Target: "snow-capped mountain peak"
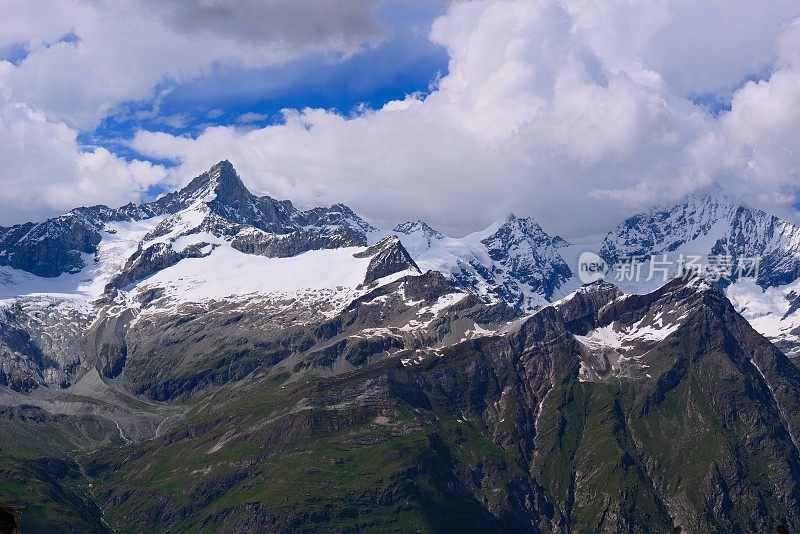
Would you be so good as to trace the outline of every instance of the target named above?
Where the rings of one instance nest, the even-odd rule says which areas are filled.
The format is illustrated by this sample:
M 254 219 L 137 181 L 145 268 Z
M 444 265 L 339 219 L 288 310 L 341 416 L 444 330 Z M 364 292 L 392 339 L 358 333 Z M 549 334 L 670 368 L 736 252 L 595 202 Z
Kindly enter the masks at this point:
M 486 241 L 494 241 L 501 240 L 510 243 L 518 244 L 525 241 L 537 243 L 552 243 L 552 237 L 545 233 L 537 221 L 530 217 L 524 218 L 517 217 L 514 213 L 510 213 L 504 220 L 496 222 L 488 228 L 498 227 L 492 234 L 483 240 Z
M 486 301 L 503 301 L 520 309 L 533 310 L 547 303 L 555 290 L 571 277 L 571 271 L 557 250 L 563 243 L 562 238 L 549 236 L 534 219 L 518 217 L 511 214 L 482 230 L 461 238 L 452 238 L 443 235 L 421 221 L 410 221 L 397 226 L 394 231 L 423 271 L 430 269 L 442 272 L 455 285 L 476 294 Z
M 250 193 L 241 180 L 233 166 L 228 160 L 223 160 L 212 167 L 207 171 L 196 177 L 185 187 L 178 194 L 188 201 L 195 200 L 201 200 L 209 203 L 219 197 L 229 201 L 238 197 L 247 197 Z
M 624 256 L 631 256 L 672 252 L 687 243 L 704 238 L 717 239 L 729 224 L 738 206 L 725 197 L 703 196 L 688 196 L 684 202 L 667 208 L 656 208 L 628 218 L 607 234 L 600 252 L 607 261 L 613 263 Z
M 758 283 L 762 287 L 781 285 L 791 282 L 800 277 L 800 228 L 763 211 L 743 205 L 726 196 L 688 196 L 685 201 L 669 208 L 654 209 L 627 219 L 606 235 L 600 250 L 600 255 L 612 264 L 626 257 L 645 257 L 664 254 L 711 255 L 729 256 L 734 264 L 741 258 L 760 258 Z
M 393 231 L 404 235 L 416 240 L 430 248 L 434 242 L 444 239 L 446 236 L 434 229 L 426 223 L 420 220 L 408 221 L 397 225 Z
M 556 288 L 572 276 L 572 272 L 557 250 L 563 240 L 549 236 L 533 218 L 520 218 L 511 213 L 493 234 L 481 240 L 490 258 L 508 272 L 514 280 L 522 282 L 532 288 L 540 289 L 548 299 Z

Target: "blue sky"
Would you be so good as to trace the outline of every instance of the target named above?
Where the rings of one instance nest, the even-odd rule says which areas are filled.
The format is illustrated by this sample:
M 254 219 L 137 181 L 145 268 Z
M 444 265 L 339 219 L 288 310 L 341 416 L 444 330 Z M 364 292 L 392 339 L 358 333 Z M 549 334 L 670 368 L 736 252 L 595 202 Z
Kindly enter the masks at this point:
M 383 5 L 378 14 L 379 21 L 389 30 L 387 39 L 348 58 L 330 57 L 324 54 L 313 54 L 283 65 L 261 69 L 215 64 L 204 76 L 182 83 L 167 81 L 154 88 L 152 98 L 120 104 L 119 111 L 105 118 L 94 130 L 80 132 L 79 141 L 88 146 L 102 146 L 127 159 L 143 159 L 170 167 L 176 162 L 146 156 L 131 148 L 129 142 L 136 130 L 161 131 L 180 136 L 194 136 L 209 126 L 224 125 L 255 128 L 283 122 L 282 108 L 325 108 L 346 115 L 355 114 L 363 105 L 376 110 L 389 101 L 402 99 L 408 94 L 429 92 L 432 83 L 447 72 L 448 55 L 442 46 L 432 43 L 428 36 L 431 22 L 445 12 L 445 4 L 436 2 L 425 4 L 396 2 Z M 5 54 L 17 60 L 24 56 L 24 48 L 10 48 Z M 161 193 L 166 186 L 156 185 L 150 193 Z

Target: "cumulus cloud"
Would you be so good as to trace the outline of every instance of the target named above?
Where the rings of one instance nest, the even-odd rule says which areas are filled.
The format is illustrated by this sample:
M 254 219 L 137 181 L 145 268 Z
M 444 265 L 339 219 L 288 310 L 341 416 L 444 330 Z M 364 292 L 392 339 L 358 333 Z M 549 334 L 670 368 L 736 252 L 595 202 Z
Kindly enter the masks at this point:
M 192 2 L 178 0 L 141 2 L 129 0 L 108 0 L 97 2 L 70 0 L 45 0 L 27 5 L 12 1 L 0 3 L 4 16 L 0 24 L 0 46 L 23 42 L 29 53 L 18 66 L 5 72 L 0 82 L 11 94 L 11 99 L 25 102 L 55 119 L 81 129 L 90 128 L 114 110 L 121 102 L 148 98 L 157 84 L 166 80 L 181 82 L 205 74 L 215 63 L 257 68 L 284 63 L 310 53 L 322 53 L 335 57 L 347 57 L 365 46 L 375 45 L 387 32 L 376 20 L 377 0 L 273 0 L 266 2 L 252 0 Z
M 377 2 L 370 0 L 300 0 L 183 2 L 179 0 L 143 2 L 128 0 L 43 0 L 39 2 L 0 1 L 0 50 L 12 47 L 25 51 L 13 64 L 0 58 L 0 225 L 52 215 L 74 206 L 101 202 L 110 204 L 139 199 L 148 186 L 165 178 L 164 168 L 139 161 L 128 162 L 101 148 L 80 146 L 78 132 L 91 132 L 101 120 L 119 110 L 122 103 L 152 98 L 157 87 L 165 82 L 178 83 L 204 75 L 216 64 L 258 69 L 283 63 L 311 53 L 320 53 L 335 59 L 346 58 L 364 47 L 375 45 L 387 32 L 376 20 Z M 151 122 L 179 129 L 189 120 L 185 114 L 160 115 L 159 103 L 166 91 L 160 90 L 149 113 Z
M 511 210 L 538 217 L 547 229 L 575 238 L 591 238 L 633 211 L 717 184 L 749 201 L 794 219 L 796 212 L 800 96 L 797 48 L 800 8 L 795 2 L 776 0 L 754 4 L 745 0 L 698 2 L 657 0 L 485 0 L 455 3 L 433 26 L 430 39 L 445 46 L 450 56 L 448 72 L 428 96 L 413 95 L 351 118 L 318 109 L 285 110 L 285 123 L 254 130 L 212 126 L 193 139 L 143 131 L 137 134 L 132 145 L 143 154 L 182 162 L 172 173 L 173 180 L 186 180 L 217 159 L 231 158 L 253 189 L 309 205 L 345 201 L 376 223 L 389 224 L 419 216 L 454 234 L 467 233 Z M 693 103 L 692 96 L 710 92 L 730 101 L 731 110 L 715 116 Z M 766 78 L 744 83 L 746 79 L 766 72 Z
M 5 168 L 18 164 L 20 184 L 41 181 L 43 203 L 60 206 L 79 190 L 89 199 L 130 198 L 157 180 L 179 185 L 223 157 L 232 160 L 253 190 L 309 205 L 346 202 L 370 220 L 383 226 L 419 216 L 455 236 L 475 230 L 510 211 L 537 217 L 548 230 L 576 239 L 594 237 L 633 211 L 715 185 L 784 216 L 796 219 L 800 131 L 800 9 L 795 0 L 708 0 L 478 0 L 454 3 L 433 25 L 429 37 L 448 51 L 448 72 L 435 81 L 431 93 L 393 101 L 376 110 L 360 109 L 354 117 L 319 109 L 284 110 L 284 124 L 208 127 L 194 138 L 140 130 L 131 143 L 143 156 L 179 161 L 170 171 L 141 162 L 128 164 L 106 151 L 78 146 L 77 129 L 89 129 L 125 101 L 147 98 L 163 80 L 183 81 L 203 74 L 215 64 L 260 68 L 316 51 L 342 58 L 385 37 L 385 30 L 375 22 L 375 2 L 224 2 L 212 0 L 193 7 L 179 0 L 159 2 L 53 0 L 40 18 L 16 8 L 0 24 L 0 44 L 25 42 L 29 54 L 20 64 L 0 63 L 0 123 L 30 132 L 30 146 L 44 143 L 57 157 L 36 158 L 7 139 L 28 139 L 17 133 L 0 137 L 0 160 Z M 731 108 L 715 114 L 694 103 L 701 95 L 711 95 Z M 106 179 L 110 185 L 108 194 L 89 191 Z M 306 17 L 310 25 L 298 27 L 297 17 Z
M 0 101 L 0 160 L 3 166 L 0 194 L 0 224 L 10 224 L 34 218 L 39 214 L 61 213 L 80 205 L 91 205 L 101 200 L 112 205 L 120 205 L 130 201 L 138 201 L 148 186 L 161 182 L 166 178 L 164 169 L 142 161 L 126 162 L 103 148 L 84 149 L 77 143 L 77 133 L 63 123 L 51 122 L 41 113 L 35 111 L 23 104 Z

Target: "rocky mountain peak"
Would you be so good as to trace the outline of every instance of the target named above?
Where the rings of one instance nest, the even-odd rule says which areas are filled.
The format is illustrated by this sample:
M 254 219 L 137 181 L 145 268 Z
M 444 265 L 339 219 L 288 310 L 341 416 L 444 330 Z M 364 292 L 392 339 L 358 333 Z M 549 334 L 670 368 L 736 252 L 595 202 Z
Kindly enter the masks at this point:
M 395 232 L 401 233 L 409 235 L 415 233 L 420 232 L 426 235 L 434 236 L 438 239 L 444 238 L 445 236 L 420 219 L 415 221 L 408 221 L 398 224 L 394 229 Z
M 560 237 L 554 238 L 547 234 L 533 218 L 519 218 L 511 213 L 493 234 L 481 240 L 490 258 L 499 265 L 517 281 L 521 282 L 535 292 L 549 298 L 557 287 L 572 276 L 571 270 L 556 249 L 563 245 Z M 517 296 L 512 298 L 517 301 L 515 306 L 526 307 L 524 292 L 513 288 L 509 291 Z M 502 296 L 507 302 L 512 301 L 511 294 Z
M 398 237 L 392 235 L 384 238 L 376 244 L 357 254 L 355 256 L 361 258 L 372 257 L 368 267 L 364 283 L 366 285 L 386 276 L 408 270 L 419 272 L 421 271 L 408 252 L 403 246 Z
M 541 227 L 536 220 L 530 217 L 517 217 L 514 213 L 510 213 L 500 225 L 495 233 L 483 241 L 486 245 L 488 241 L 500 239 L 509 243 L 519 243 L 525 241 L 531 241 L 539 243 L 552 243 L 553 238 L 546 233 Z
M 169 214 L 179 214 L 185 210 L 199 210 L 208 214 L 216 221 L 214 225 L 242 225 L 251 226 L 263 231 L 278 234 L 286 234 L 298 228 L 297 219 L 302 219 L 297 209 L 288 201 L 279 201 L 267 196 L 257 197 L 247 189 L 232 164 L 227 160 L 223 160 L 195 178 L 181 190 L 167 194 L 154 203 L 158 211 Z
M 407 221 L 396 226 L 393 231 L 413 238 L 430 248 L 434 242 L 444 239 L 446 236 L 434 229 L 426 223 L 420 220 L 414 221 Z
M 596 282 L 583 286 L 567 297 L 554 305 L 559 312 L 568 328 L 571 332 L 583 335 L 590 330 L 595 328 L 599 311 L 610 303 L 624 295 L 614 284 L 601 280 Z
M 184 204 L 190 204 L 197 201 L 202 201 L 209 203 L 215 200 L 226 202 L 246 198 L 252 196 L 242 181 L 232 164 L 226 159 L 213 166 L 207 171 L 197 176 L 186 186 L 178 192 L 177 196 L 181 198 Z
M 645 257 L 662 254 L 711 255 L 730 256 L 734 266 L 740 259 L 759 258 L 758 284 L 763 287 L 783 285 L 800 278 L 800 228 L 758 209 L 748 207 L 725 196 L 700 195 L 687 197 L 683 202 L 671 207 L 653 209 L 628 218 L 606 235 L 599 253 L 606 261 L 613 264 L 626 257 Z

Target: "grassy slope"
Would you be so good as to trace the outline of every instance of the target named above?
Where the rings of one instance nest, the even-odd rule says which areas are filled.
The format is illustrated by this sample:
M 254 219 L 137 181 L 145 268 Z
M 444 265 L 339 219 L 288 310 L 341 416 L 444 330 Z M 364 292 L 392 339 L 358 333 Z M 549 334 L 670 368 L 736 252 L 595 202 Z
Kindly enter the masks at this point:
M 101 420 L 86 416 L 50 416 L 38 409 L 28 407 L 20 409 L 3 408 L 0 415 L 0 501 L 23 507 L 23 525 L 25 533 L 96 532 L 108 532 L 107 527 L 102 524 L 100 510 L 92 501 L 79 465 L 71 459 L 79 450 L 85 450 L 101 443 L 110 443 L 109 434 L 113 439 L 115 431 Z
M 589 531 L 669 531 L 676 516 L 691 530 L 767 530 L 794 520 L 786 515 L 797 494 L 797 463 L 770 394 L 748 357 L 723 337 L 710 344 L 694 338 L 714 330 L 714 323 L 702 323 L 650 355 L 665 365 L 661 382 L 580 383 L 569 342 L 555 330 L 533 331 L 525 341 L 541 348 L 523 357 L 512 353 L 502 340 L 466 343 L 411 368 L 403 368 L 396 359 L 385 360 L 358 371 L 335 377 L 285 384 L 285 377 L 257 378 L 198 397 L 184 424 L 160 438 L 133 446 L 103 449 L 84 458 L 109 523 L 123 533 L 149 530 L 230 532 L 238 529 L 308 531 L 518 531 L 526 529 Z M 539 413 L 539 381 L 551 383 Z M 698 346 L 718 347 L 701 353 Z
M 485 436 L 434 407 L 432 413 L 392 399 L 377 398 L 378 405 L 328 408 L 319 405 L 288 414 L 285 407 L 301 405 L 304 398 L 340 394 L 352 382 L 379 378 L 386 368 L 377 366 L 344 379 L 331 379 L 282 387 L 279 380 L 253 388 L 241 396 L 221 393 L 192 412 L 186 428 L 151 443 L 121 464 L 117 453 L 99 453 L 94 464 L 98 485 L 118 495 L 132 490 L 133 496 L 108 510 L 108 522 L 133 529 L 168 524 L 173 530 L 188 531 L 201 527 L 221 531 L 253 519 L 246 510 L 257 510 L 257 520 L 284 528 L 323 525 L 329 529 L 402 530 L 430 531 L 461 528 L 494 530 L 499 524 L 462 482 L 476 460 L 507 464 L 505 453 Z M 498 499 L 493 491 L 487 491 L 482 500 Z M 224 446 L 214 447 L 226 438 Z

